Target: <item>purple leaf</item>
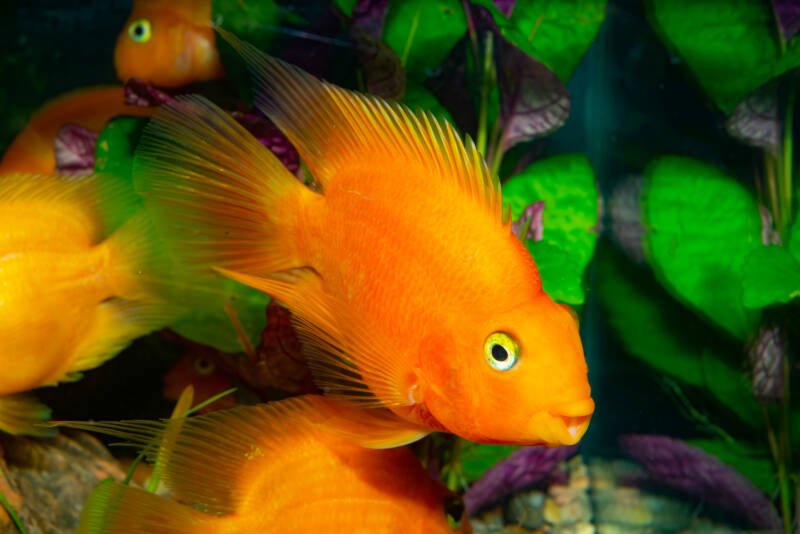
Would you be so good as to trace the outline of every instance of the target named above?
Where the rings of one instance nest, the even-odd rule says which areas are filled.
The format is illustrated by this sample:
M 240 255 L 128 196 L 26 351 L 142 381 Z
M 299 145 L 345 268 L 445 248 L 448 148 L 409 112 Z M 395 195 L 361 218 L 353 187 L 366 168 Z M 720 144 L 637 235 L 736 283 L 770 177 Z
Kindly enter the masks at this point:
M 759 147 L 768 151 L 774 155 L 778 154 L 780 145 L 781 121 L 778 111 L 777 96 L 777 90 L 775 84 L 769 84 L 753 93 L 740 102 L 734 109 L 725 123 L 727 132 L 733 137 L 749 145 Z
M 731 467 L 698 448 L 687 444 L 679 440 L 665 436 L 649 435 L 625 435 L 620 437 L 620 445 L 625 452 L 644 466 L 653 480 L 665 485 L 717 505 L 744 517 L 755 527 L 771 531 L 780 529 L 781 521 L 770 500 L 744 476 Z
M 758 401 L 763 402 L 780 400 L 783 396 L 784 390 L 784 378 L 783 374 L 784 362 L 788 348 L 788 342 L 785 330 L 777 325 L 764 324 L 760 329 L 755 342 L 750 348 L 748 354 L 752 369 L 752 377 L 753 393 Z
M 554 73 L 544 65 L 518 48 L 502 35 L 488 10 L 480 6 L 473 6 L 472 11 L 479 36 L 491 31 L 494 44 L 494 57 L 500 94 L 500 116 L 503 126 L 503 143 L 501 148 L 504 152 L 518 143 L 541 137 L 563 126 L 569 116 L 570 108 L 569 95 L 564 85 Z
M 130 78 L 124 86 L 125 104 L 128 105 L 143 107 L 152 107 L 162 105 L 172 100 L 172 96 L 149 83 L 136 78 Z
M 233 118 L 253 135 L 258 141 L 272 152 L 287 168 L 287 169 L 297 176 L 300 168 L 299 160 L 299 156 L 295 148 L 283 134 L 270 120 L 258 113 L 231 112 Z
M 382 34 L 383 25 L 388 6 L 388 0 L 358 0 L 353 12 L 352 19 L 352 24 L 358 27 L 373 36 L 379 38 Z
M 350 35 L 356 45 L 359 60 L 364 74 L 367 92 L 388 99 L 400 100 L 404 97 L 406 84 L 406 77 L 401 60 L 389 46 L 380 40 L 380 38 L 355 25 L 350 27 Z
M 95 159 L 95 152 L 98 134 L 93 131 L 78 125 L 69 123 L 60 128 L 54 140 L 54 148 L 57 173 L 72 174 L 89 173 L 94 169 Z
M 456 124 L 461 131 L 476 133 L 478 122 L 473 98 L 468 89 L 474 84 L 467 83 L 466 50 L 469 43 L 469 38 L 466 34 L 453 47 L 435 73 L 430 76 L 424 83 L 425 87 L 433 93 L 436 97 L 451 113 Z
M 543 214 L 545 207 L 545 201 L 538 201 L 529 205 L 525 208 L 517 221 L 512 222 L 512 231 L 522 240 L 531 239 L 535 241 L 541 241 L 543 238 Z M 526 228 L 524 236 L 520 233 Z
M 774 13 L 778 21 L 785 41 L 792 39 L 800 30 L 800 1 L 796 0 L 772 0 L 772 5 Z
M 493 0 L 493 2 L 498 9 L 507 17 L 510 17 L 516 3 L 516 0 Z
M 498 500 L 509 494 L 531 486 L 548 478 L 561 462 L 575 454 L 577 446 L 571 446 L 552 448 L 541 446 L 524 447 L 516 451 L 490 469 L 466 491 L 463 498 L 468 517 L 482 507 Z

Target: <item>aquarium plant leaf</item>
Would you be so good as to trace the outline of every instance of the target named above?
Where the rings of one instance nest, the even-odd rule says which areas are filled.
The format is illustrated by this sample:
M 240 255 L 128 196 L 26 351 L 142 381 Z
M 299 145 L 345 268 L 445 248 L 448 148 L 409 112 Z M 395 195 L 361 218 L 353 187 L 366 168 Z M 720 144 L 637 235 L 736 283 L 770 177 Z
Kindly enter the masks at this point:
M 461 469 L 465 482 L 471 484 L 482 477 L 485 473 L 498 463 L 508 457 L 515 451 L 520 448 L 512 445 L 489 445 L 463 441 L 461 447 L 459 458 Z
M 406 86 L 404 101 L 406 105 L 415 110 L 420 109 L 429 111 L 438 117 L 444 118 L 454 125 L 454 119 L 450 112 L 442 104 L 436 96 L 422 85 L 411 81 L 410 80 Z
M 353 11 L 352 16 L 351 23 L 366 31 L 372 35 L 378 37 L 382 36 L 385 16 L 388 6 L 388 0 L 358 0 Z
M 281 24 L 290 23 L 299 25 L 305 22 L 303 18 L 273 0 L 212 0 L 212 21 L 230 32 L 262 49 L 266 48 L 275 38 L 281 28 Z M 221 40 L 217 39 L 218 46 Z
M 444 59 L 451 49 L 467 30 L 467 21 L 461 1 L 457 0 L 390 0 L 384 24 L 383 33 L 384 40 L 400 58 L 410 79 L 420 82 L 424 81 Z
M 755 527 L 771 531 L 780 529 L 782 524 L 778 515 L 769 498 L 746 477 L 720 460 L 698 448 L 677 439 L 665 436 L 632 434 L 619 437 L 622 450 L 644 466 L 648 473 L 655 481 L 721 507 L 748 520 Z
M 470 42 L 469 36 L 465 35 L 451 49 L 434 73 L 425 80 L 424 85 L 427 90 L 453 114 L 454 123 L 461 131 L 475 135 L 477 131 L 478 120 L 476 110 L 476 98 L 471 91 L 473 84 L 468 82 L 467 57 L 466 52 Z M 413 88 L 414 84 L 410 81 L 408 85 L 407 92 Z M 408 93 L 406 99 L 410 99 Z
M 781 120 L 778 111 L 776 85 L 768 84 L 742 100 L 734 109 L 725 123 L 726 129 L 730 135 L 749 145 L 764 149 L 777 156 L 780 148 Z
M 267 295 L 233 280 L 221 277 L 211 279 L 202 287 L 189 287 L 192 294 L 192 306 L 189 312 L 184 314 L 169 327 L 182 336 L 195 342 L 210 346 L 224 352 L 244 352 L 247 348 L 235 321 L 240 324 L 251 347 L 256 346 L 266 322 L 264 311 L 270 299 Z M 191 281 L 186 281 L 187 285 L 191 286 Z
M 132 166 L 134 154 L 142 132 L 148 121 L 146 118 L 118 117 L 108 121 L 99 134 L 96 142 L 95 165 L 95 171 L 102 174 L 104 180 L 114 179 L 122 181 L 126 186 L 132 188 Z M 106 214 L 109 230 L 116 228 L 131 217 L 143 204 L 142 200 L 124 206 L 116 213 L 111 213 L 106 209 Z
M 518 219 L 529 205 L 538 201 L 544 201 L 544 211 L 542 216 L 543 232 L 541 241 L 526 240 L 526 246 L 536 260 L 545 290 L 555 300 L 573 305 L 583 304 L 585 297 L 582 280 L 585 269 L 592 257 L 597 237 L 599 201 L 594 172 L 587 158 L 582 154 L 564 154 L 534 162 L 503 185 L 503 198 L 511 207 L 512 219 Z
M 54 152 L 57 172 L 63 174 L 84 174 L 89 173 L 94 169 L 95 161 L 96 144 L 98 136 L 96 132 L 76 124 L 65 124 L 58 131 L 54 141 Z
M 787 248 L 780 246 L 764 246 L 751 251 L 747 257 L 743 269 L 743 277 L 742 281 L 744 305 L 750 308 L 761 308 L 774 304 L 788 302 L 800 296 L 800 262 L 791 255 Z
M 714 0 L 648 0 L 651 19 L 661 39 L 683 59 L 703 89 L 720 109 L 728 113 L 745 97 L 770 80 L 800 65 L 800 43 L 792 42 L 782 51 L 773 13 L 768 2 L 749 0 L 729 0 L 725 2 Z
M 159 106 L 170 102 L 173 98 L 170 94 L 156 87 L 150 83 L 141 80 L 137 78 L 131 78 L 125 83 L 124 92 L 125 104 L 143 107 Z
M 755 486 L 768 495 L 773 494 L 777 487 L 777 478 L 774 472 L 773 463 L 767 450 L 728 440 L 716 439 L 692 439 L 686 441 L 690 445 L 699 448 L 737 470 L 741 474 L 745 475 Z
M 645 233 L 642 221 L 641 190 L 642 186 L 642 177 L 635 175 L 622 179 L 615 187 L 609 201 L 608 209 L 610 217 L 611 237 L 615 243 L 632 262 L 639 264 L 645 263 L 643 243 Z
M 257 110 L 249 113 L 235 111 L 230 114 L 236 121 L 247 129 L 259 142 L 273 153 L 289 171 L 296 175 L 299 175 L 300 167 L 300 162 L 298 152 L 282 132 L 267 118 Z
M 783 398 L 785 394 L 784 387 L 784 368 L 788 351 L 788 340 L 786 332 L 782 327 L 776 324 L 765 323 L 761 327 L 755 340 L 748 352 L 748 357 L 751 367 L 753 393 L 759 402 L 777 401 Z
M 544 229 L 543 223 L 544 201 L 537 201 L 525 207 L 522 213 L 518 219 L 512 222 L 512 232 L 524 242 L 526 240 L 540 241 L 543 239 Z
M 356 7 L 359 2 L 358 0 L 334 0 L 334 3 L 346 16 L 351 17 Z
M 364 79 L 366 91 L 371 94 L 393 100 L 402 100 L 405 94 L 406 82 L 406 77 L 402 62 L 395 52 L 379 38 L 360 28 L 356 25 L 352 25 L 350 29 L 350 35 L 356 47 L 360 64 Z
M 740 370 L 738 364 L 729 363 L 726 356 L 738 353 L 740 349 L 736 341 L 709 335 L 708 326 L 674 300 L 650 274 L 623 260 L 621 256 L 608 247 L 602 247 L 597 255 L 597 292 L 611 326 L 628 352 L 659 373 L 690 386 L 702 389 L 717 400 L 722 408 L 729 410 L 750 427 L 757 428 L 763 421 L 759 405 L 754 400 L 746 377 Z
M 746 308 L 742 302 L 742 268 L 748 254 L 761 246 L 762 225 L 759 210 L 751 194 L 733 179 L 712 166 L 691 158 L 667 156 L 657 159 L 647 168 L 642 193 L 643 210 L 647 256 L 656 273 L 665 285 L 682 300 L 691 305 L 734 336 L 742 339 L 755 330 L 759 315 L 758 311 Z
M 787 247 L 792 256 L 797 260 L 800 261 L 800 212 L 795 215 L 794 221 L 790 229 Z
M 577 445 L 551 448 L 541 446 L 535 446 L 519 448 L 484 473 L 465 493 L 463 498 L 468 517 L 486 505 L 495 502 L 510 494 L 532 486 L 547 479 L 556 469 L 560 463 L 577 453 Z M 475 445 L 475 447 L 488 447 L 497 448 L 497 446 Z
M 510 24 L 503 24 L 499 21 L 501 30 L 508 39 L 532 57 L 541 62 L 557 75 L 563 83 L 567 83 L 581 59 L 596 36 L 605 17 L 607 0 L 517 0 L 509 19 Z
M 494 57 L 499 93 L 499 107 L 502 126 L 502 143 L 501 150 L 505 152 L 514 145 L 546 135 L 559 128 L 566 122 L 570 111 L 570 100 L 566 88 L 556 75 L 543 64 L 524 52 L 504 37 L 495 23 L 489 11 L 480 6 L 474 6 L 472 12 L 478 34 L 488 31 L 492 32 Z
M 771 0 L 773 11 L 779 24 L 784 41 L 790 41 L 800 30 L 800 4 L 795 0 Z
M 505 17 L 509 17 L 511 14 L 516 4 L 516 0 L 493 0 L 494 4 L 500 12 L 502 12 Z

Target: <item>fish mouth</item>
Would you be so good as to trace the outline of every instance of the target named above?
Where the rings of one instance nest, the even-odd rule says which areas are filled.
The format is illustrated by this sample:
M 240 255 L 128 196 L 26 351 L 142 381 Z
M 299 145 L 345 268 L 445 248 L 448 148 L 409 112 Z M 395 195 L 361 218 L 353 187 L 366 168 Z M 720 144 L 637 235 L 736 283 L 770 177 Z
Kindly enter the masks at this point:
M 531 423 L 541 437 L 541 441 L 548 446 L 574 445 L 582 438 L 588 428 L 594 409 L 594 401 L 590 398 L 587 398 L 557 405 L 537 414 L 532 418 Z

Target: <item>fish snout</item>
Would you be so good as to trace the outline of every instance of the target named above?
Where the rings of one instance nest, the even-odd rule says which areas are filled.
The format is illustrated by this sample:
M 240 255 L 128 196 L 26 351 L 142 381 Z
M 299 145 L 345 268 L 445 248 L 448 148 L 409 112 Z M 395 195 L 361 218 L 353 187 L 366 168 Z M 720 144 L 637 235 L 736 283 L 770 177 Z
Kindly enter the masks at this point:
M 594 412 L 595 404 L 591 397 L 587 397 L 582 399 L 561 403 L 551 407 L 548 411 L 550 415 L 559 420 L 565 432 L 561 434 L 565 445 L 571 445 L 578 442 L 584 434 L 588 428 L 589 423 Z

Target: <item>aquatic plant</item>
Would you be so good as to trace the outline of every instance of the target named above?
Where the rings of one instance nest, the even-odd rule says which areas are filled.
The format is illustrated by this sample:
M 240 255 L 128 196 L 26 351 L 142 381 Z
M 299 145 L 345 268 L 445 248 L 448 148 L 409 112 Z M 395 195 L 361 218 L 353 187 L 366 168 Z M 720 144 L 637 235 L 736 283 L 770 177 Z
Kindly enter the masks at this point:
M 615 252 L 605 251 L 600 260 L 598 289 L 612 325 L 629 352 L 664 376 L 683 405 L 684 412 L 715 438 L 695 441 L 697 445 L 741 471 L 769 495 L 778 492 L 784 533 L 792 530 L 792 496 L 796 494 L 800 409 L 791 379 L 795 365 L 788 345 L 797 330 L 796 298 L 800 295 L 800 224 L 797 216 L 793 132 L 795 117 L 796 68 L 800 63 L 800 43 L 793 38 L 796 28 L 795 3 L 739 0 L 728 3 L 648 0 L 647 7 L 654 29 L 673 55 L 679 58 L 718 113 L 727 132 L 760 155 L 761 166 L 746 185 L 718 166 L 687 156 L 667 155 L 654 158 L 638 180 L 628 181 L 612 200 L 612 225 L 623 250 L 640 267 L 626 262 Z M 711 415 L 695 408 L 693 400 L 699 397 L 714 407 Z

